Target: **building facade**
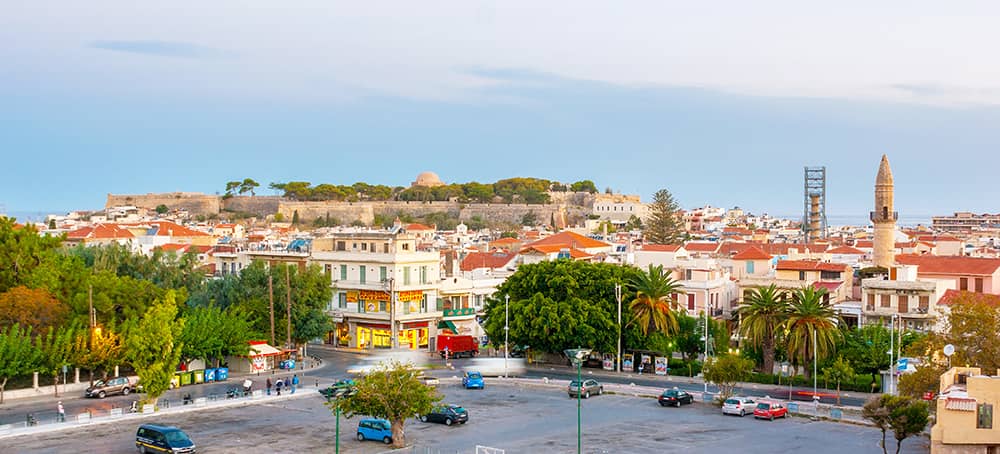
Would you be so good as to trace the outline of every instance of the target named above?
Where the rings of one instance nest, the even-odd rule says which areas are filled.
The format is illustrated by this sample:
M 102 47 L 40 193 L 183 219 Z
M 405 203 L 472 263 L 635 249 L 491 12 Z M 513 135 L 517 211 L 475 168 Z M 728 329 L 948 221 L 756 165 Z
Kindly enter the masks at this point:
M 940 393 L 936 403 L 936 412 L 935 423 L 931 430 L 931 454 L 994 454 L 1000 452 L 1000 424 L 994 412 L 1000 404 L 1000 377 L 983 375 L 981 369 L 976 367 L 955 367 L 942 374 L 940 381 Z

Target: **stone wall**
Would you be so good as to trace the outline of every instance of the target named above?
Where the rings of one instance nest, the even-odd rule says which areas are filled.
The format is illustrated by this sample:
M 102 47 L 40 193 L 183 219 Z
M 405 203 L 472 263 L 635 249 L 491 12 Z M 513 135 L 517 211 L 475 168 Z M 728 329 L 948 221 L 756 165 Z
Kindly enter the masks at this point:
M 275 196 L 236 196 L 222 200 L 222 209 L 227 211 L 243 213 L 251 213 L 262 218 L 278 212 L 280 203 L 285 200 L 283 197 Z
M 485 221 L 518 224 L 527 213 L 533 212 L 540 223 L 547 224 L 555 217 L 557 223 L 564 224 L 566 219 L 585 218 L 590 209 L 577 206 L 557 204 L 540 205 L 518 204 L 465 204 L 454 202 L 404 202 L 398 201 L 376 202 L 306 202 L 280 201 L 278 211 L 287 219 L 291 219 L 297 210 L 301 222 L 310 222 L 319 217 L 329 216 L 337 219 L 343 223 L 350 223 L 357 220 L 370 225 L 374 220 L 375 214 L 390 217 L 403 213 L 416 217 L 443 212 L 464 221 L 477 217 Z
M 124 195 L 107 194 L 106 208 L 117 206 L 134 206 L 154 211 L 158 205 L 164 205 L 171 210 L 178 209 L 183 209 L 194 215 L 209 215 L 219 213 L 221 205 L 219 196 L 201 193 L 176 192 L 172 193 L 155 193 Z

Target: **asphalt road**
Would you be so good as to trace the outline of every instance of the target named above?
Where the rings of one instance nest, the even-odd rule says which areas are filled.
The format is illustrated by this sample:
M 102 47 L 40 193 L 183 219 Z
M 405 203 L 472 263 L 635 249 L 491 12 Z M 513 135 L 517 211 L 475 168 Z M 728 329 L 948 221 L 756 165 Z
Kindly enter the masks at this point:
M 733 452 L 770 454 L 777 451 L 807 451 L 813 453 L 881 453 L 879 431 L 869 427 L 793 418 L 772 421 L 725 416 L 714 406 L 695 404 L 677 408 L 661 408 L 653 399 L 607 394 L 581 401 L 582 451 L 590 453 L 702 453 Z M 415 454 L 474 453 L 476 444 L 505 449 L 507 453 L 575 453 L 577 440 L 577 400 L 568 398 L 563 389 L 503 384 L 487 379 L 486 390 L 463 390 L 455 380 L 444 381 L 439 388 L 447 402 L 464 406 L 470 413 L 469 424 L 452 426 L 408 420 L 404 429 Z M 140 421 L 176 425 L 186 431 L 198 445 L 200 453 L 333 452 L 335 419 L 315 390 L 291 400 L 259 402 L 247 406 L 167 415 L 150 415 Z M 56 453 L 81 451 L 120 453 L 134 452 L 134 433 L 139 420 L 127 420 L 115 425 L 93 426 L 3 440 L 0 451 L 19 453 Z M 389 448 L 378 442 L 361 442 L 354 439 L 358 418 L 341 419 L 340 434 L 343 453 L 381 453 Z M 904 442 L 902 453 L 927 453 L 927 439 L 911 439 Z

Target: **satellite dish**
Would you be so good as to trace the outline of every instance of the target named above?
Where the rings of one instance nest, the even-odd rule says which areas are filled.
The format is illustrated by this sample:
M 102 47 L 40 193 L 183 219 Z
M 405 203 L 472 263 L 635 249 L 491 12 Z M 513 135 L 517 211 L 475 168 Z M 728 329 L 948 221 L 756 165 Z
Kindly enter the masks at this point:
M 948 356 L 948 357 L 952 356 L 955 352 L 955 348 L 953 344 L 948 344 L 944 346 L 943 351 L 944 355 Z

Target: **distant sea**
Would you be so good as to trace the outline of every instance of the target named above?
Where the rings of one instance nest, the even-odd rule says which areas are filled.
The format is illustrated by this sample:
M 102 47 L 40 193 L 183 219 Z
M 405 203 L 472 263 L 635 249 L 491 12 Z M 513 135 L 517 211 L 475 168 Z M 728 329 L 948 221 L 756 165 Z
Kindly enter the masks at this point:
M 832 227 L 847 226 L 867 226 L 871 224 L 867 213 L 856 215 L 827 215 L 827 224 Z M 903 227 L 917 227 L 918 225 L 927 226 L 931 226 L 931 215 L 906 215 L 901 213 L 896 226 Z M 778 218 L 793 220 L 797 221 L 802 219 L 802 213 L 791 215 L 787 214 L 783 215 L 771 215 Z

